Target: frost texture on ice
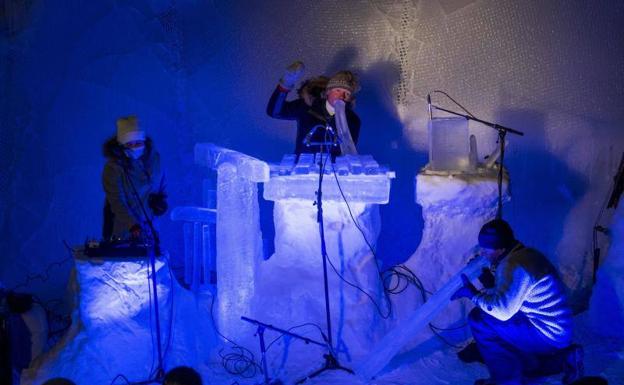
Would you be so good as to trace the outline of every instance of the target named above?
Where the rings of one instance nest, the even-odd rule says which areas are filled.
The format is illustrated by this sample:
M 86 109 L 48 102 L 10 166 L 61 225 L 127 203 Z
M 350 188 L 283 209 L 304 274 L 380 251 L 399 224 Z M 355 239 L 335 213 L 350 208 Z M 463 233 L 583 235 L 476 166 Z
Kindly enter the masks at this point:
M 37 385 L 52 377 L 60 376 L 70 378 L 78 385 L 108 384 L 120 373 L 131 381 L 148 380 L 156 360 L 155 334 L 152 287 L 149 278 L 149 260 L 145 258 L 110 259 L 104 258 L 86 259 L 77 251 L 75 262 L 75 272 L 72 286 L 75 296 L 75 306 L 72 316 L 72 326 L 59 344 L 39 358 L 22 376 L 22 385 Z M 201 367 L 203 358 L 209 354 L 216 341 L 208 312 L 209 306 L 200 304 L 188 291 L 179 286 L 175 280 L 171 280 L 166 258 L 158 258 L 156 262 L 158 295 L 161 326 L 161 335 L 166 369 L 182 364 Z M 200 345 L 191 341 L 203 341 Z

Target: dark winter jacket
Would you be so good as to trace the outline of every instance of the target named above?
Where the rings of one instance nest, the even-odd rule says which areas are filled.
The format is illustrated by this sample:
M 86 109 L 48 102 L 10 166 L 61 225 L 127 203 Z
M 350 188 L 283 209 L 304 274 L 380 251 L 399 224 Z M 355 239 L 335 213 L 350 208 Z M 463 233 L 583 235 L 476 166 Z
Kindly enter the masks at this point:
M 308 153 L 316 153 L 321 152 L 320 146 L 316 145 L 306 146 L 304 143 L 307 134 L 316 127 L 318 128 L 310 138 L 311 142 L 324 142 L 326 133 L 325 125 L 329 125 L 337 132 L 336 128 L 335 117 L 330 115 L 325 106 L 326 99 L 318 98 L 311 102 L 311 106 L 307 104 L 304 98 L 299 98 L 292 101 L 286 101 L 288 91 L 278 86 L 270 97 L 267 107 L 267 114 L 273 118 L 297 121 L 297 131 L 295 149 L 295 154 Z M 360 120 L 347 103 L 346 115 L 349 128 L 354 144 L 357 144 L 360 130 Z M 334 146 L 331 152 L 333 157 L 340 155 L 341 151 L 339 146 Z
M 146 141 L 144 153 L 138 160 L 130 159 L 125 155 L 123 146 L 118 143 L 114 136 L 105 143 L 103 149 L 104 155 L 107 159 L 102 175 L 103 186 L 106 196 L 106 202 L 110 207 L 113 215 L 112 226 L 112 236 L 127 239 L 129 235 L 129 229 L 136 224 L 147 230 L 146 218 L 141 205 L 142 205 L 147 213 L 149 219 L 152 220 L 154 215 L 148 203 L 149 195 L 153 193 L 158 193 L 162 182 L 162 176 L 160 168 L 160 158 L 158 153 L 154 148 L 152 141 L 149 137 Z

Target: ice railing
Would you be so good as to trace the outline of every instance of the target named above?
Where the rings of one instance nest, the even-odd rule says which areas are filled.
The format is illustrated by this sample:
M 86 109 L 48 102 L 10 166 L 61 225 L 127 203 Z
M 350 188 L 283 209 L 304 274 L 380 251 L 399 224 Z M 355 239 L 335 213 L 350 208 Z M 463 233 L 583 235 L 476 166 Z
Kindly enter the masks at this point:
M 235 167 L 238 176 L 252 182 L 258 183 L 267 181 L 269 178 L 269 165 L 265 162 L 234 150 L 221 147 L 211 143 L 197 143 L 194 150 L 195 164 L 217 170 L 221 165 L 228 164 Z
M 211 184 L 204 180 L 203 187 L 204 206 L 186 206 L 174 208 L 171 213 L 171 220 L 183 222 L 184 242 L 184 283 L 194 290 L 204 286 L 216 283 L 216 250 L 217 216 L 217 192 Z M 195 164 L 217 171 L 221 167 L 234 169 L 237 177 L 254 184 L 268 180 L 269 175 L 269 168 L 267 163 L 236 151 L 218 146 L 211 143 L 197 143 L 194 152 Z M 237 214 L 234 207 L 230 205 L 234 212 L 224 214 L 233 216 Z

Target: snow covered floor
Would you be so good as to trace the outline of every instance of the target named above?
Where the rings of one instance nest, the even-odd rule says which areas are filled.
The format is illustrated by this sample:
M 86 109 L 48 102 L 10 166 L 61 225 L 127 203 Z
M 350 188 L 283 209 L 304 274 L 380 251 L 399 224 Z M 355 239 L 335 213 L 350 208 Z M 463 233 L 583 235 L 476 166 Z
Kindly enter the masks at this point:
M 478 363 L 466 364 L 457 359 L 455 348 L 449 347 L 433 336 L 409 352 L 399 354 L 389 363 L 375 380 L 365 383 L 357 376 L 340 371 L 327 371 L 317 377 L 307 380 L 305 384 L 400 385 L 428 385 L 443 384 L 472 385 L 475 379 L 487 377 L 486 367 Z M 176 346 L 165 358 L 167 368 L 182 364 L 194 367 L 201 373 L 206 385 L 249 385 L 264 384 L 264 379 L 259 369 L 253 378 L 244 378 L 227 373 L 218 352 L 224 347 L 224 353 L 233 353 L 231 346 L 215 346 L 215 338 L 209 338 L 214 332 L 210 315 L 212 296 L 208 293 L 196 297 L 196 301 L 190 300 L 190 292 L 178 287 L 174 292 L 178 310 L 173 324 Z M 67 376 L 75 380 L 78 385 L 109 385 L 117 373 L 132 374 L 125 367 L 111 363 L 99 374 L 97 382 L 88 381 L 77 366 L 90 373 L 95 362 L 94 351 L 100 351 L 104 345 L 111 343 L 110 338 L 116 339 L 108 332 L 98 336 L 89 334 L 92 341 L 97 341 L 91 348 L 84 346 L 86 337 L 58 349 L 67 351 L 60 361 L 55 361 L 58 354 L 50 353 L 49 361 L 37 369 L 38 384 L 45 379 L 60 375 Z M 603 309 L 591 309 L 577 317 L 576 342 L 584 345 L 586 374 L 603 376 L 609 380 L 609 384 L 624 385 L 624 339 L 602 337 L 592 331 L 591 316 Z M 269 372 L 273 378 L 279 379 L 285 384 L 292 384 L 323 365 L 321 350 L 291 339 L 289 352 L 284 352 L 285 339 L 280 339 L 268 349 Z M 258 340 L 251 332 L 247 341 L 241 342 L 253 352 L 257 368 L 261 366 Z M 561 375 L 533 381 L 531 385 L 549 385 L 560 384 Z M 312 327 L 293 330 L 299 334 L 312 338 L 318 338 L 318 331 Z M 134 322 L 123 322 L 123 329 L 138 335 L 142 328 L 133 327 Z M 264 337 L 268 345 L 278 336 L 277 332 L 267 330 Z M 140 372 L 134 374 L 133 379 L 142 377 L 143 370 L 134 365 Z M 344 362 L 340 363 L 352 369 L 357 362 Z M 444 334 L 445 338 L 454 343 L 453 336 Z M 113 383 L 118 385 L 125 384 L 121 379 Z M 89 363 L 85 365 L 80 364 L 85 358 Z M 245 325 L 241 320 L 240 327 Z
M 366 385 L 432 385 L 437 384 L 472 385 L 474 380 L 488 376 L 485 366 L 479 363 L 467 364 L 460 361 L 456 355 L 456 349 L 450 348 L 426 351 L 426 348 L 418 348 L 410 352 L 395 357 L 378 378 L 367 383 L 362 381 L 357 377 L 342 371 L 327 371 L 315 378 L 307 380 L 304 384 L 315 385 Z M 576 341 L 584 346 L 586 375 L 601 376 L 607 379 L 611 385 L 624 385 L 624 341 L 612 339 L 606 339 L 591 332 L 588 328 L 587 314 L 577 315 L 577 337 Z M 225 375 L 223 370 L 219 363 L 213 362 L 210 366 L 209 384 L 228 385 L 236 384 L 243 385 L 263 384 L 263 379 L 260 375 L 252 379 L 242 379 Z M 561 374 L 551 377 L 532 380 L 531 385 L 561 385 Z M 296 378 L 278 378 L 286 384 L 294 383 L 309 371 Z M 311 362 L 318 360 L 319 368 L 322 363 L 319 357 L 302 357 L 301 359 Z M 259 361 L 259 352 L 257 356 Z
M 477 363 L 465 364 L 458 360 L 454 349 L 450 348 L 442 351 L 436 351 L 419 359 L 417 351 L 409 357 L 403 357 L 404 364 L 399 366 L 380 376 L 378 380 L 370 383 L 377 385 L 403 384 L 407 385 L 430 384 L 452 384 L 463 385 L 473 384 L 475 379 L 488 376 L 485 366 Z M 621 340 L 619 344 L 615 341 L 602 340 L 588 332 L 583 325 L 579 325 L 579 335 L 577 341 L 585 347 L 585 363 L 587 375 L 601 375 L 609 380 L 609 384 L 624 384 L 624 350 Z M 534 385 L 541 384 L 548 385 L 561 384 L 561 375 L 547 377 L 549 378 L 537 379 L 530 384 Z M 340 380 L 339 381 L 314 382 L 320 384 L 338 384 Z M 413 363 L 407 363 L 411 359 Z M 579 318 L 580 323 L 584 322 Z

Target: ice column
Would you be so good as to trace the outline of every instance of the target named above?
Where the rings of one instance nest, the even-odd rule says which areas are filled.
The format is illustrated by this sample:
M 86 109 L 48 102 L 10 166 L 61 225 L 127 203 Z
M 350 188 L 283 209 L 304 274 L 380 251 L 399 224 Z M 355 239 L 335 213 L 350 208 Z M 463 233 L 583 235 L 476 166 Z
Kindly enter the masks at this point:
M 258 262 L 262 259 L 262 243 L 259 219 L 257 183 L 269 180 L 269 168 L 267 163 L 235 151 L 219 147 L 209 143 L 202 143 L 195 146 L 195 163 L 217 170 L 217 203 L 216 236 L 217 259 L 216 264 L 217 275 L 218 309 L 216 316 L 219 329 L 225 336 L 235 336 L 241 325 L 240 316 L 252 314 L 250 309 L 256 286 L 256 271 Z

